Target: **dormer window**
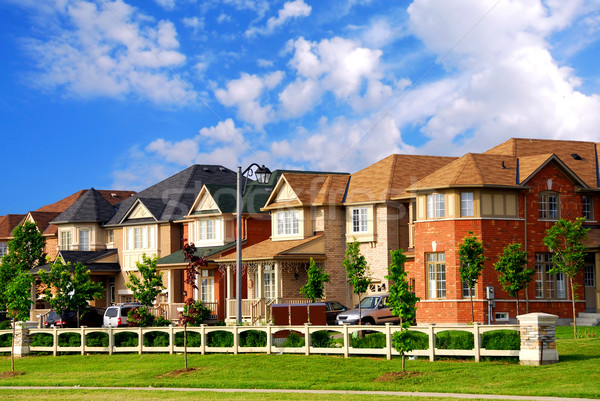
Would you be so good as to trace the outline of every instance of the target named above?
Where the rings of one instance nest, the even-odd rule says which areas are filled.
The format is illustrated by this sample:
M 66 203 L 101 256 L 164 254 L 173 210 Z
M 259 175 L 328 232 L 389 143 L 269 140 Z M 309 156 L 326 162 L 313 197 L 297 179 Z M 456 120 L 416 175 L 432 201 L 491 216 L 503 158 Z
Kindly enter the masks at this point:
M 128 250 L 147 249 L 156 249 L 156 227 L 152 226 L 143 226 L 141 227 L 130 227 L 126 229 L 127 247 Z
M 559 197 L 558 193 L 546 191 L 539 194 L 539 218 L 545 220 L 558 220 L 559 216 Z
M 289 211 L 280 211 L 276 213 L 277 229 L 277 235 L 290 235 L 299 234 L 299 214 L 298 210 L 293 210 Z
M 199 240 L 211 240 L 215 239 L 215 235 L 214 222 L 211 218 L 207 220 L 202 220 L 199 222 L 200 228 L 199 236 Z

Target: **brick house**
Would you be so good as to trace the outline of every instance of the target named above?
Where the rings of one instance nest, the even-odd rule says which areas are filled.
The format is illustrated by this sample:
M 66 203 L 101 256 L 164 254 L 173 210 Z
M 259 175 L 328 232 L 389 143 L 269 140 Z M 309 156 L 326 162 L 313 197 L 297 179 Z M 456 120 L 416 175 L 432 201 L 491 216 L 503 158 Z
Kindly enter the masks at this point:
M 409 269 L 415 284 L 416 294 L 421 298 L 416 319 L 420 322 L 470 322 L 469 292 L 474 291 L 476 321 L 499 323 L 514 320 L 517 314 L 529 312 L 544 312 L 556 314 L 563 318 L 570 318 L 572 295 L 565 277 L 547 273 L 551 267 L 549 250 L 542 243 L 546 232 L 559 218 L 572 219 L 583 216 L 591 229 L 588 242 L 589 251 L 584 270 L 577 278 L 577 312 L 596 311 L 600 294 L 597 278 L 600 265 L 598 225 L 600 177 L 598 171 L 598 152 L 596 143 L 586 142 L 519 139 L 512 139 L 482 154 L 467 154 L 410 186 L 406 191 L 416 196 L 414 262 Z M 522 243 L 528 253 L 528 264 L 537 270 L 533 281 L 522 298 L 527 298 L 516 312 L 516 302 L 500 286 L 493 266 L 505 245 L 513 242 Z M 486 260 L 482 276 L 473 290 L 462 285 L 458 271 L 459 265 L 458 246 L 469 231 L 474 232 L 484 245 Z M 494 287 L 495 299 L 491 303 L 486 296 L 486 287 Z

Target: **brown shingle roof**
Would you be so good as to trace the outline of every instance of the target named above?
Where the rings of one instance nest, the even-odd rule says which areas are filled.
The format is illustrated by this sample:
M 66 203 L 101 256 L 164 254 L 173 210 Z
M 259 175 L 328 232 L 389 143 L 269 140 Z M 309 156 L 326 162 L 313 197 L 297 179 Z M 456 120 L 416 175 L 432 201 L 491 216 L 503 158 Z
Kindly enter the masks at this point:
M 485 152 L 487 154 L 503 154 L 517 157 L 522 160 L 527 157 L 532 156 L 555 154 L 563 162 L 583 181 L 592 188 L 599 188 L 597 165 L 598 151 L 598 144 L 592 142 L 553 140 L 513 138 Z M 578 155 L 582 160 L 577 160 L 571 155 Z M 525 174 L 521 173 L 521 179 L 526 178 Z M 534 159 L 530 159 L 527 163 L 534 163 Z
M 42 207 L 35 210 L 39 212 L 63 212 L 88 191 L 86 188 L 56 202 Z M 97 190 L 97 192 L 101 194 L 103 198 L 113 205 L 131 197 L 132 194 L 136 194 L 136 191 L 110 190 Z
M 284 172 L 281 177 L 277 187 L 281 188 L 283 182 L 287 182 L 293 190 L 297 197 L 297 200 L 273 202 L 268 203 L 263 210 L 291 207 L 332 204 L 340 204 L 342 203 L 350 175 L 345 173 L 336 174 L 320 173 L 296 173 Z
M 21 222 L 26 215 L 20 214 L 8 214 L 0 218 L 0 239 L 7 239 L 12 236 L 12 232 L 17 225 Z
M 293 250 L 298 247 L 323 238 L 323 234 L 320 233 L 308 238 L 295 240 L 279 241 L 273 241 L 269 239 L 263 241 L 243 248 L 242 253 L 243 260 L 271 259 L 281 257 L 289 256 L 293 255 Z M 233 251 L 223 255 L 223 257 L 214 261 L 217 262 L 234 261 L 236 257 L 236 253 Z
M 61 213 L 59 212 L 50 212 L 36 211 L 32 211 L 27 215 L 30 215 L 40 231 L 41 232 L 46 235 L 52 235 L 58 231 L 53 228 L 57 226 L 52 227 L 49 223 L 51 221 Z
M 394 154 L 356 173 L 352 174 L 345 203 L 348 204 L 365 202 L 382 201 L 400 198 L 406 195 L 407 187 L 456 159 L 455 157 L 448 157 Z

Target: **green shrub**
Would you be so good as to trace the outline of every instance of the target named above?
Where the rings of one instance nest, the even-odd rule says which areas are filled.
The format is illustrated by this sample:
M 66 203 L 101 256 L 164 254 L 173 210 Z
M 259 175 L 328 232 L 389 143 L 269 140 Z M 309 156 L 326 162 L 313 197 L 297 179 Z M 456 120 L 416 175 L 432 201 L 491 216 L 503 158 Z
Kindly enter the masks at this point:
M 482 348 L 493 350 L 520 350 L 520 332 L 513 330 L 497 330 L 483 333 L 482 338 Z
M 311 334 L 311 343 L 313 347 L 319 347 L 326 348 L 332 346 L 332 340 L 330 335 L 327 331 L 323 330 L 315 332 Z
M 127 323 L 132 327 L 151 327 L 155 325 L 155 316 L 150 313 L 146 307 L 140 307 L 138 308 L 134 308 L 128 311 L 127 316 Z
M 267 343 L 267 336 L 265 332 L 256 330 L 252 330 L 248 331 L 245 331 L 240 334 L 240 347 L 265 347 Z
M 39 334 L 34 334 L 32 339 L 31 346 L 33 346 L 48 347 L 53 345 L 53 335 L 45 333 L 37 333 Z
M 167 327 L 171 325 L 173 323 L 168 319 L 165 318 L 161 316 L 157 318 L 156 318 L 154 322 L 154 327 Z
M 187 347 L 201 347 L 201 334 L 196 332 L 191 332 L 187 331 Z M 175 334 L 175 345 L 180 347 L 184 347 L 184 332 L 180 332 Z
M 301 347 L 305 345 L 304 337 L 299 334 L 296 332 L 291 332 L 283 344 L 283 347 Z
M 115 345 L 117 347 L 134 347 L 138 346 L 138 337 L 137 333 L 129 332 L 123 332 L 119 333 L 116 333 L 114 337 Z
M 86 346 L 93 347 L 108 347 L 109 343 L 108 333 L 98 332 L 94 332 L 86 335 Z
M 58 336 L 58 345 L 61 347 L 77 347 L 81 346 L 81 335 L 78 333 L 63 333 Z
M 207 334 L 207 346 L 212 347 L 233 347 L 233 334 L 229 332 L 223 331 L 212 332 Z
M 443 349 L 470 350 L 474 348 L 474 338 L 473 334 L 469 332 L 448 330 L 441 332 L 436 335 L 436 348 Z
M 7 330 L 12 328 L 11 322 L 10 320 L 6 320 L 0 323 L 0 330 Z
M 415 350 L 425 350 L 429 348 L 429 337 L 427 334 L 419 332 L 409 330 L 407 334 L 407 336 L 411 338 L 412 343 L 414 351 Z
M 372 333 L 370 334 L 366 334 L 363 338 L 357 337 L 352 336 L 350 339 L 350 343 L 351 347 L 356 348 L 385 348 L 385 342 L 386 338 L 384 333 Z
M 0 347 L 11 347 L 12 345 L 12 334 L 5 334 L 0 336 Z
M 169 333 L 163 332 L 153 331 L 144 334 L 143 338 L 143 342 L 144 346 L 151 347 L 169 347 Z
M 201 301 L 195 301 L 189 302 L 184 305 L 183 311 L 180 315 L 187 321 L 189 326 L 199 326 L 204 323 L 204 321 L 209 319 L 211 314 L 211 310 L 204 306 Z

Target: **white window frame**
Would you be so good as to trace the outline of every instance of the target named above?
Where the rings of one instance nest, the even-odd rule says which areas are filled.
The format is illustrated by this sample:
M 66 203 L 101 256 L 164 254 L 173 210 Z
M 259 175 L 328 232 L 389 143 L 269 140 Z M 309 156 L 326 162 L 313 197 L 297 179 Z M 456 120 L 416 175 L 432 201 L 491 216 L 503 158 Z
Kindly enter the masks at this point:
M 535 283 L 536 299 L 567 299 L 567 292 L 565 276 L 561 273 L 551 274 L 548 272 L 553 268 L 553 264 L 551 260 L 551 253 L 535 253 L 535 267 L 536 271 L 535 276 Z
M 134 227 L 128 227 L 125 229 L 126 243 L 126 249 L 129 250 L 156 249 L 156 227 L 152 226 L 136 226 Z
M 271 300 L 276 298 L 276 287 L 275 282 L 276 278 L 275 271 L 271 265 L 265 265 L 263 275 L 263 298 L 267 300 Z
M 445 253 L 443 252 L 426 253 L 426 260 L 428 284 L 428 299 L 446 299 L 447 295 L 446 288 L 446 272 Z
M 72 243 L 72 234 L 71 230 L 63 230 L 65 231 L 60 231 L 60 241 L 59 246 L 60 250 L 70 250 Z
M 364 207 L 358 208 L 352 208 L 352 233 L 363 233 L 368 232 L 368 208 Z
M 6 242 L 0 242 L 0 259 L 5 255 L 8 253 L 8 243 Z
M 281 236 L 288 235 L 296 235 L 300 234 L 299 225 L 299 210 L 286 210 L 276 212 L 277 230 L 277 235 Z
M 434 193 L 427 195 L 427 216 L 429 219 L 438 218 L 445 218 L 445 194 L 439 193 Z
M 596 286 L 595 279 L 595 266 L 594 264 L 586 263 L 584 266 L 584 286 L 587 287 L 594 287 Z
M 89 251 L 90 249 L 90 230 L 88 229 L 80 229 L 79 232 L 79 245 L 78 250 L 81 251 Z
M 215 222 L 214 219 L 204 219 L 199 221 L 199 241 L 204 241 L 217 239 L 216 238 Z
M 594 219 L 593 208 L 593 200 L 591 195 L 583 195 L 582 198 L 582 215 L 586 221 L 593 221 Z
M 560 219 L 560 197 L 558 193 L 549 191 L 545 191 L 540 193 L 538 199 L 539 203 L 538 207 L 539 211 L 539 220 L 550 220 L 552 221 Z
M 201 272 L 200 298 L 203 303 L 214 302 L 214 270 L 207 270 L 203 269 Z
M 474 193 L 472 192 L 461 192 L 460 196 L 461 204 L 461 216 L 464 217 L 473 217 L 474 215 Z

